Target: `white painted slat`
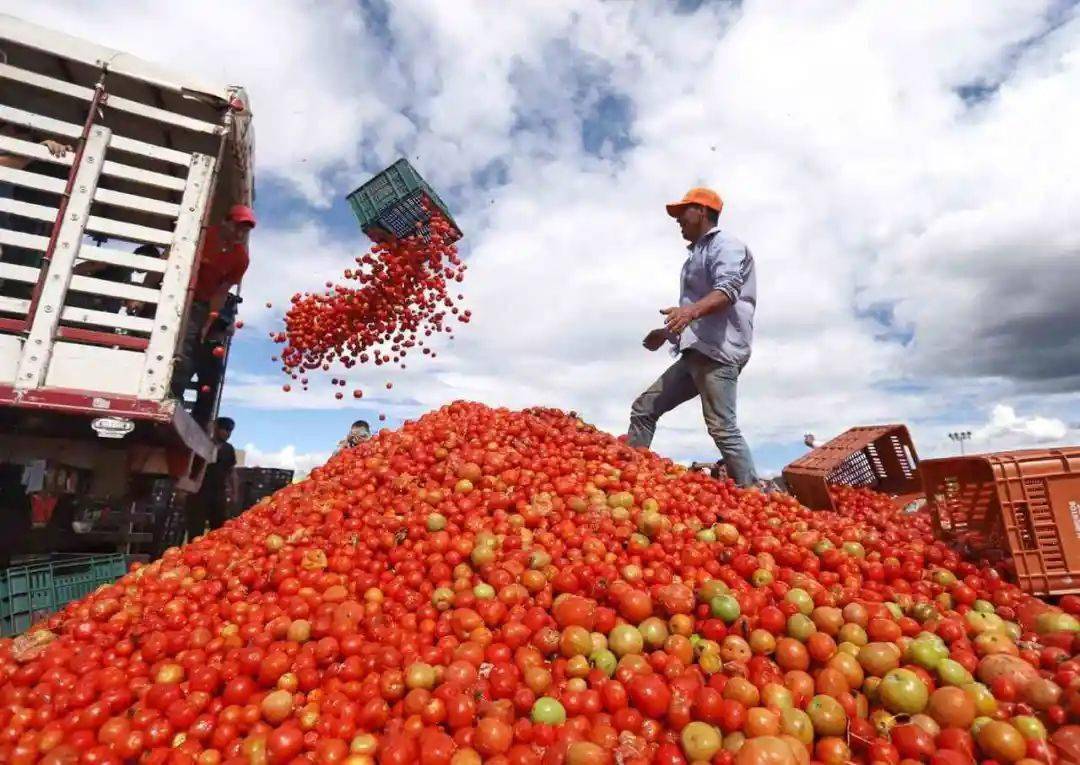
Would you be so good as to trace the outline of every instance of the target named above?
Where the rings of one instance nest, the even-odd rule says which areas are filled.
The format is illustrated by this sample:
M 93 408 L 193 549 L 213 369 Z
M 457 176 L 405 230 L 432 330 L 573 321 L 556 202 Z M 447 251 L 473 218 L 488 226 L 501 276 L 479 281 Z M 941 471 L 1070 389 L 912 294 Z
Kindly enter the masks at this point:
M 136 195 L 98 188 L 93 195 L 95 201 L 173 218 L 179 216 L 179 205 Z M 63 194 L 66 187 L 66 180 L 43 175 L 23 170 L 0 166 L 0 179 L 19 186 L 31 188 L 52 193 Z M 167 244 L 169 238 L 161 242 Z
M 0 262 L 0 279 L 5 279 L 33 284 L 37 282 L 40 274 L 40 269 L 29 266 L 18 265 L 12 263 Z
M 56 208 L 29 203 L 0 196 L 0 211 L 7 212 L 19 216 L 51 223 L 55 222 L 58 212 Z
M 115 162 L 106 159 L 102 170 L 102 174 L 175 191 L 182 191 L 184 187 L 184 179 Z M 74 152 L 70 152 L 61 157 L 56 157 L 42 144 L 7 136 L 0 135 L 0 151 L 64 166 L 70 166 L 74 159 Z
M 124 193 L 106 189 L 98 188 L 94 196 L 95 201 L 164 216 L 175 219 L 179 214 L 179 205 L 137 195 Z
M 72 275 L 69 290 L 91 294 L 134 300 L 156 304 L 159 300 L 161 294 L 158 290 L 145 287 L 86 276 Z
M 187 129 L 212 135 L 219 134 L 222 128 L 214 124 L 128 99 L 109 95 L 105 108 L 115 109 Z M 5 64 L 0 64 L 0 77 L 87 101 L 92 101 L 95 89 L 67 82 Z
M 78 257 L 83 260 L 103 263 L 131 268 L 135 270 L 161 273 L 165 271 L 167 264 L 167 259 L 140 255 L 102 247 L 94 247 L 83 245 L 78 252 Z
M 120 220 L 92 215 L 86 219 L 86 230 L 140 242 L 167 245 L 173 241 L 173 232 L 155 228 L 124 223 Z M 55 222 L 57 210 L 53 207 L 0 197 L 0 211 L 50 223 Z M 165 271 L 164 260 L 143 255 L 131 255 L 131 257 L 140 258 L 153 265 L 148 268 L 140 267 L 140 271 Z M 44 237 L 35 237 L 40 247 L 29 247 L 29 249 L 43 251 L 50 241 Z M 127 258 L 127 253 L 112 250 L 119 257 Z M 103 260 L 103 263 L 112 263 L 112 260 Z M 125 266 L 130 264 L 121 263 Z
M 0 246 L 7 246 L 33 250 L 43 252 L 47 251 L 48 241 L 48 237 L 41 236 L 0 228 Z
M 149 157 L 185 167 L 189 166 L 191 159 L 191 154 L 120 136 L 114 136 L 110 142 L 110 147 L 120 150 Z
M 91 127 L 84 146 L 82 160 L 76 169 L 73 188 L 57 232 L 56 247 L 52 254 L 33 317 L 29 317 L 30 329 L 19 363 L 15 386 L 17 390 L 28 390 L 40 387 L 45 382 L 53 352 L 56 332 L 72 273 L 75 257 L 84 234 L 84 230 L 111 133 L 109 129 L 102 126 Z
M 92 215 L 86 221 L 86 230 L 109 234 L 114 237 L 121 237 L 132 241 L 166 245 L 173 241 L 173 235 L 171 231 L 124 223 L 120 220 Z M 50 223 L 55 222 L 57 210 L 53 207 L 0 197 L 0 211 Z M 138 268 L 142 271 L 165 271 L 164 261 L 143 255 L 131 255 L 154 265 L 147 268 Z M 43 253 L 49 240 L 43 237 L 37 237 L 40 241 L 40 249 Z M 111 251 L 122 257 L 127 257 L 126 253 Z M 112 263 L 112 260 L 103 260 L 103 263 Z M 39 249 L 39 247 L 30 247 L 30 249 Z
M 0 104 L 0 119 L 22 127 L 56 135 L 77 139 L 81 136 L 82 129 L 79 125 L 35 114 L 35 113 Z
M 24 170 L 20 170 L 8 167 L 0 166 L 0 181 L 4 181 L 17 186 L 32 188 L 52 193 L 63 194 L 66 186 L 66 180 Z
M 155 328 L 149 339 L 139 391 L 140 398 L 160 400 L 168 395 L 174 360 L 187 307 L 187 290 L 193 270 L 196 266 L 197 250 L 215 179 L 216 161 L 212 156 L 194 154 L 181 205 L 182 212 L 175 225 L 174 239 L 169 251 L 168 267 L 164 273 L 161 289 L 161 298 L 155 313 Z
M 155 186 L 174 191 L 183 191 L 184 179 L 107 160 L 104 164 L 102 172 L 106 175 Z
M 90 216 L 87 225 L 87 230 L 110 235 L 142 243 L 151 243 L 166 246 L 171 243 L 172 235 L 170 231 L 127 223 L 98 216 Z
M 123 329 L 140 332 L 149 333 L 153 330 L 153 320 L 117 313 L 113 313 L 81 308 L 65 307 L 62 312 L 61 317 L 63 322 L 88 324 Z
M 78 139 L 82 133 L 82 127 L 76 124 L 54 119 L 4 105 L 0 105 L 0 119 L 18 125 L 47 133 Z M 186 167 L 190 165 L 191 155 L 186 153 L 140 141 L 113 135 L 109 145 L 116 149 L 157 159 Z
M 24 315 L 28 312 L 30 301 L 25 299 L 21 299 L 4 296 L 0 296 L 0 312 L 13 313 Z

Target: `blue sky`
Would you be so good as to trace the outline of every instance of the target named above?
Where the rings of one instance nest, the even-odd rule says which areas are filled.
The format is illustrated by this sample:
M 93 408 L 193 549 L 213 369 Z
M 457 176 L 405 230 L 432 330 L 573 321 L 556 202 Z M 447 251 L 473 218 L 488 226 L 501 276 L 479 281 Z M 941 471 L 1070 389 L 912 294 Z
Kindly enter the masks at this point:
M 832 0 L 604 3 L 585 0 L 523 0 L 510 6 L 468 1 L 210 3 L 152 6 L 127 0 L 96 7 L 69 0 L 46 4 L 0 0 L 9 12 L 202 76 L 248 87 L 258 136 L 258 216 L 242 314 L 247 324 L 234 347 L 226 409 L 239 421 L 235 441 L 256 461 L 307 468 L 323 459 L 353 419 L 387 413 L 389 427 L 458 397 L 511 406 L 550 405 L 575 410 L 613 433 L 623 430 L 630 402 L 668 363 L 640 349 L 640 339 L 677 295 L 682 245 L 662 205 L 698 183 L 718 187 L 726 201 L 721 225 L 748 243 L 757 260 L 760 295 L 754 356 L 740 381 L 740 418 L 760 467 L 775 470 L 800 453 L 803 432 L 827 439 L 854 424 L 909 422 L 922 455 L 950 453 L 949 430 L 972 429 L 975 447 L 987 450 L 1078 441 L 1080 352 L 1076 335 L 1080 189 L 1061 168 L 1080 165 L 1080 20 L 1075 3 L 1048 1 L 867 4 Z M 335 403 L 327 388 L 285 395 L 267 337 L 292 291 L 318 288 L 367 247 L 343 196 L 399 156 L 408 156 L 449 203 L 467 236 L 461 246 L 471 267 L 462 290 L 475 318 L 432 363 L 414 359 L 407 370 L 364 369 L 347 377 L 366 392 L 361 405 Z M 654 447 L 679 459 L 705 459 L 714 453 L 693 403 L 664 419 Z

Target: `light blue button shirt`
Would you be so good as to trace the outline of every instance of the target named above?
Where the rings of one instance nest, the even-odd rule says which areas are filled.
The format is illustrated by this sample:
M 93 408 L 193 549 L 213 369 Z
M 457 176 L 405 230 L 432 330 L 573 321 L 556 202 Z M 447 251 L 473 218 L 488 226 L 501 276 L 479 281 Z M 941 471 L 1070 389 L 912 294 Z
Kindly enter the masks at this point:
M 754 259 L 749 249 L 738 239 L 714 227 L 697 242 L 688 247 L 688 256 L 682 268 L 680 306 L 686 306 L 696 302 L 715 290 L 725 293 L 731 301 L 731 305 L 695 320 L 684 330 L 675 342 L 677 353 L 692 349 L 722 363 L 733 364 L 741 368 L 750 359 L 753 331 L 753 321 L 756 304 L 756 277 Z

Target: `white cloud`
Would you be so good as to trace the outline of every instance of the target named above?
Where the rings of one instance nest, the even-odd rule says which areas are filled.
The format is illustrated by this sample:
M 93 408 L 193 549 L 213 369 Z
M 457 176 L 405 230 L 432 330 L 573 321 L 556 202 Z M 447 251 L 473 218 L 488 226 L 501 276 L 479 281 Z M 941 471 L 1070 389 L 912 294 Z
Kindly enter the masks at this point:
M 298 453 L 296 447 L 290 444 L 276 450 L 265 451 L 252 443 L 248 443 L 243 447 L 245 467 L 261 467 L 286 469 L 295 471 L 295 477 L 304 476 L 314 468 L 324 463 L 330 456 L 330 452 L 320 452 Z
M 920 454 L 948 448 L 942 423 L 983 417 L 991 402 L 1024 400 L 1024 411 L 1054 412 L 1046 422 L 1078 420 L 1080 240 L 1074 223 L 1080 189 L 1062 169 L 1080 164 L 1080 18 L 1052 0 L 856 5 L 827 2 L 704 3 L 693 15 L 678 14 L 670 3 L 524 2 L 508 6 L 409 0 L 385 5 L 385 28 L 343 0 L 314 7 L 297 3 L 163 6 L 112 4 L 108 13 L 72 2 L 34 5 L 15 11 L 160 61 L 249 85 L 255 105 L 260 171 L 321 203 L 350 189 L 368 168 L 406 153 L 456 206 L 470 267 L 463 290 L 475 319 L 435 361 L 410 360 L 409 370 L 364 369 L 351 376 L 392 418 L 410 416 L 459 397 L 517 406 L 548 404 L 574 410 L 615 433 L 624 429 L 630 402 L 663 368 L 667 358 L 640 350 L 640 338 L 676 296 L 682 244 L 661 205 L 695 183 L 715 184 L 727 199 L 722 225 L 749 243 L 757 258 L 760 295 L 754 357 L 740 381 L 740 418 L 753 444 L 799 441 L 808 429 L 824 440 L 856 423 L 911 421 Z M 341 235 L 300 205 L 294 220 L 267 220 L 256 231 L 244 313 L 256 332 L 272 327 L 293 291 L 314 288 L 352 263 L 358 234 Z M 307 396 L 280 392 L 281 380 L 231 370 L 226 398 L 264 408 L 340 408 L 320 381 Z M 683 458 L 712 452 L 693 403 L 663 421 L 654 447 Z M 581 130 L 605 128 L 594 110 L 612 93 L 625 101 L 630 147 L 597 155 L 583 150 Z M 1020 416 L 1006 437 L 1055 440 L 1069 434 Z M 506 181 L 479 188 L 475 176 L 497 159 Z M 984 100 L 966 105 L 956 89 L 982 84 Z
M 973 440 L 977 442 L 993 442 L 1003 439 L 1024 441 L 1029 443 L 1040 444 L 1059 442 L 1067 436 L 1069 426 L 1062 419 L 1040 416 L 1018 416 L 1014 408 L 1004 404 L 998 404 L 993 408 L 989 421 L 984 425 L 973 431 Z

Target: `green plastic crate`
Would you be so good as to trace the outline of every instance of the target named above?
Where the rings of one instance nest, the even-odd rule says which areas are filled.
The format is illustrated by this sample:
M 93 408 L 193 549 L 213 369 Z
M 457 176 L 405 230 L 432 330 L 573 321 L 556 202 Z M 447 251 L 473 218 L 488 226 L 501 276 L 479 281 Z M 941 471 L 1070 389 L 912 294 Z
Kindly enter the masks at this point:
M 59 610 L 69 603 L 89 594 L 102 585 L 111 583 L 128 572 L 125 554 L 57 554 L 28 561 L 20 565 L 0 570 L 0 635 L 9 636 L 23 632 L 42 617 Z
M 399 238 L 416 233 L 419 226 L 421 232 L 431 216 L 424 206 L 425 201 L 437 208 L 453 227 L 452 242 L 462 237 L 461 231 L 445 204 L 407 160 L 402 158 L 348 195 L 347 199 L 363 230 L 373 239 L 377 241 L 388 237 Z

